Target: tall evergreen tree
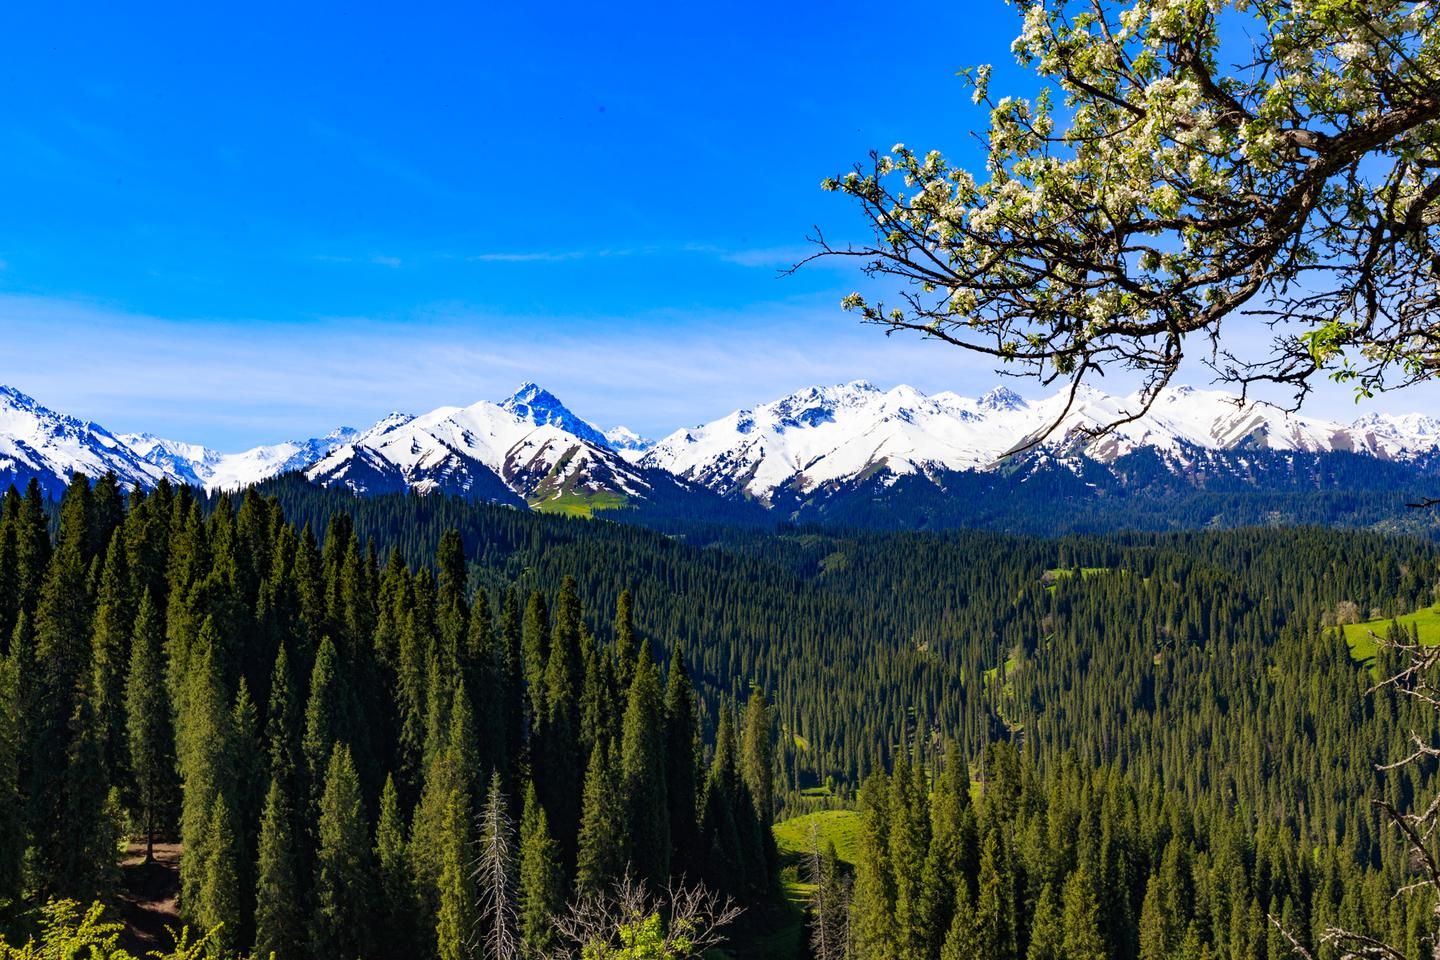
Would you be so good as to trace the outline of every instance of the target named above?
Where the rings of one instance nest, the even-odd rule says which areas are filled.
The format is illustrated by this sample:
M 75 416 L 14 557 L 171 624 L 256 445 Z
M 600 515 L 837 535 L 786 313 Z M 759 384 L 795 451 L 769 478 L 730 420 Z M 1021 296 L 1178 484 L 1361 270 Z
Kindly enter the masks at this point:
M 665 691 L 664 743 L 666 802 L 672 862 L 694 863 L 699 853 L 698 835 L 697 746 L 698 737 L 695 695 L 678 645 L 671 655 Z
M 125 695 L 129 756 L 128 766 L 134 776 L 136 804 L 145 830 L 147 863 L 153 861 L 153 844 L 157 830 L 165 823 L 178 787 L 175 777 L 175 740 L 165 679 L 163 624 L 148 589 L 141 597 L 135 623 Z
M 193 910 L 198 928 L 213 932 L 209 944 L 212 957 L 223 958 L 248 947 L 242 938 L 243 914 L 240 870 L 242 853 L 235 833 L 228 803 L 223 793 L 216 793 L 202 851 L 200 868 L 203 877 L 198 890 L 198 900 Z
M 619 665 L 617 680 L 621 689 L 626 689 L 630 687 L 637 656 L 639 652 L 633 617 L 633 603 L 630 589 L 621 590 L 617 600 L 614 626 L 616 659 Z
M 550 654 L 550 630 L 548 610 L 543 596 L 536 590 L 530 594 L 525 607 L 522 632 L 522 649 L 525 683 L 529 698 L 529 712 L 533 730 L 538 730 L 546 716 L 545 702 L 546 684 L 545 680 Z
M 583 801 L 583 815 L 580 829 L 576 879 L 576 893 L 582 896 L 602 893 L 621 877 L 626 869 L 625 830 L 625 809 L 614 759 L 608 744 L 596 743 L 586 773 Z
M 465 960 L 473 954 L 476 898 L 473 871 L 469 855 L 470 837 L 468 811 L 469 807 L 458 788 L 448 795 L 445 810 L 445 827 L 441 839 L 441 868 L 438 880 L 438 906 L 436 928 L 436 938 L 439 960 Z
M 122 532 L 117 531 L 110 540 L 101 573 L 93 624 L 91 655 L 94 708 L 101 726 L 106 777 L 111 783 L 128 784 L 130 778 L 125 707 L 125 671 L 130 658 L 136 611 L 132 598 L 132 581 Z
M 368 828 L 366 824 L 358 777 L 348 745 L 335 744 L 325 773 L 317 829 L 318 846 L 314 880 L 315 907 L 311 923 L 311 952 L 314 957 L 361 957 L 370 949 L 373 899 L 370 890 L 374 874 Z
M 635 876 L 653 885 L 663 885 L 669 875 L 671 843 L 666 789 L 665 722 L 658 672 L 647 648 L 643 648 L 636 657 L 624 716 L 621 755 L 622 792 L 626 805 L 625 835 L 629 837 L 629 862 Z
M 27 823 L 22 811 L 19 775 L 20 744 L 19 663 L 18 650 L 12 648 L 8 655 L 0 658 L 0 905 L 17 903 L 22 895 L 23 864 L 26 841 Z
M 1065 885 L 1063 915 L 1063 925 L 1064 933 L 1061 954 L 1067 960 L 1106 960 L 1105 944 L 1099 925 L 1099 908 L 1094 886 L 1094 880 L 1087 868 L 1083 867 L 1072 873 Z
M 400 808 L 399 792 L 393 777 L 387 777 L 381 795 L 379 816 L 376 831 L 375 851 L 380 897 L 377 928 L 379 953 L 382 957 L 399 958 L 417 949 L 419 935 L 414 922 L 416 906 L 403 819 Z
M 544 956 L 554 949 L 558 941 L 553 918 L 559 914 L 565 902 L 565 884 L 558 846 L 549 833 L 547 816 L 532 783 L 526 788 L 521 828 L 520 876 L 520 931 L 522 944 L 527 956 Z
M 301 867 L 296 848 L 294 826 L 296 815 L 293 800 L 283 777 L 271 780 L 261 820 L 255 906 L 255 957 L 300 957 L 307 940 L 304 888 L 301 882 Z

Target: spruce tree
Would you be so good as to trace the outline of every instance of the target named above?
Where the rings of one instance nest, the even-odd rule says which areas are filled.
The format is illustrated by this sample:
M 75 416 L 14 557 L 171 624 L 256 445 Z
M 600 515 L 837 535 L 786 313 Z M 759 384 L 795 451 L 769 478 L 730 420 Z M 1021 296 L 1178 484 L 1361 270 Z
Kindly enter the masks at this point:
M 313 887 L 315 904 L 311 925 L 311 953 L 317 957 L 361 957 L 370 949 L 373 899 L 370 893 L 374 873 L 371 858 L 371 845 L 362 802 L 358 777 L 348 745 L 335 744 L 325 774 L 317 827 L 318 846 Z
M 215 648 L 218 638 L 211 619 L 207 617 L 199 630 L 177 708 L 177 762 L 182 788 L 180 835 L 185 851 L 205 849 L 217 795 L 231 791 L 231 712 Z M 196 902 L 205 877 L 201 865 L 201 858 L 191 855 L 180 860 L 182 910 L 189 911 Z
M 91 655 L 94 706 L 101 728 L 106 775 L 111 783 L 129 785 L 130 778 L 125 709 L 125 671 L 131 655 L 132 636 L 136 621 L 136 610 L 131 596 L 132 584 L 122 533 L 117 531 L 111 539 L 102 569 L 93 625 Z
M 1067 955 L 1064 951 L 1065 930 L 1060 907 L 1057 903 L 1051 886 L 1046 883 L 1036 904 L 1030 928 L 1030 940 L 1025 960 L 1066 960 Z
M 755 834 L 759 837 L 763 859 L 755 865 L 755 882 L 761 886 L 768 886 L 778 870 L 778 853 L 771 828 L 775 816 L 774 782 L 775 778 L 773 733 L 774 717 L 763 693 L 757 688 L 752 694 L 745 711 L 741 750 L 741 770 L 744 782 L 754 804 Z
M 23 864 L 26 841 L 27 823 L 22 811 L 19 776 L 20 731 L 19 690 L 19 651 L 13 648 L 8 655 L 0 658 L 0 904 L 11 904 L 19 901 L 22 892 Z
M 536 590 L 530 594 L 525 607 L 522 631 L 522 652 L 525 684 L 529 697 L 529 712 L 533 730 L 538 730 L 546 717 L 545 700 L 546 685 L 545 680 L 549 660 L 550 642 L 550 630 L 548 613 L 544 597 Z
M 248 947 L 241 935 L 243 913 L 240 872 L 241 851 L 229 807 L 223 792 L 215 796 L 204 844 L 201 868 L 203 875 L 193 913 L 199 929 L 213 932 L 210 946 L 213 957 L 226 957 Z
M 473 871 L 469 855 L 470 839 L 468 807 L 458 788 L 448 795 L 445 808 L 444 829 L 441 839 L 441 867 L 438 879 L 438 905 L 436 925 L 436 941 L 439 960 L 466 960 L 472 953 L 476 901 Z
M 378 942 L 380 956 L 397 958 L 416 948 L 418 936 L 414 922 L 416 907 L 404 822 L 401 814 L 398 789 L 393 777 L 387 777 L 381 795 L 379 816 L 376 829 L 375 852 L 379 883 Z
M 293 800 L 284 779 L 276 778 L 271 781 L 261 820 L 257 876 L 255 918 L 255 957 L 300 957 L 307 940 L 304 890 L 295 842 L 294 824 L 296 817 Z
M 335 743 L 346 742 L 342 711 L 339 654 L 333 641 L 327 636 L 322 639 L 311 675 L 309 695 L 305 709 L 304 730 L 301 746 L 305 762 L 305 772 L 311 803 L 318 803 L 325 785 L 327 768 Z
M 148 590 L 141 597 L 134 627 L 129 669 L 126 679 L 125 697 L 130 769 L 134 778 L 136 803 L 145 828 L 147 864 L 153 860 L 153 843 L 157 829 L 164 823 L 178 787 L 175 778 L 175 744 L 170 705 L 165 684 L 163 625 Z
M 967 832 L 969 799 L 968 771 L 956 742 L 952 741 L 947 749 L 943 768 L 936 780 L 931 803 L 931 838 L 927 852 L 922 884 L 920 915 L 927 949 L 931 955 L 937 954 L 950 927 L 959 884 L 968 884 L 974 858 L 973 837 Z
M 669 812 L 667 805 L 665 742 L 665 721 L 657 669 L 646 647 L 636 656 L 624 717 L 621 762 L 622 794 L 626 804 L 625 834 L 629 839 L 629 862 L 635 876 L 655 886 L 664 884 L 670 872 Z
M 639 652 L 633 618 L 632 599 L 629 588 L 621 591 L 617 600 L 614 625 L 615 637 L 615 653 L 619 669 L 617 681 L 621 690 L 630 688 L 637 656 Z
M 679 646 L 671 654 L 665 693 L 665 780 L 668 829 L 673 862 L 693 863 L 699 854 L 698 833 L 697 759 L 696 746 L 698 738 L 695 697 Z
M 625 831 L 625 809 L 613 756 L 608 744 L 597 743 L 592 752 L 585 779 L 576 876 L 576 891 L 579 896 L 599 894 L 609 889 L 612 883 L 620 878 L 626 868 Z
M 1063 938 L 1061 954 L 1067 960 L 1106 960 L 1105 944 L 1099 925 L 1099 910 L 1093 877 L 1087 868 L 1082 867 L 1072 873 L 1065 885 L 1063 913 Z
M 533 783 L 527 783 L 521 827 L 520 880 L 520 931 L 523 948 L 526 956 L 545 956 L 557 946 L 558 939 L 552 919 L 560 913 L 565 901 L 565 883 L 559 848 L 549 832 L 547 816 L 538 799 Z
M 894 960 L 897 933 L 894 928 L 895 883 L 890 861 L 889 825 L 890 785 L 884 773 L 878 771 L 865 780 L 859 795 L 860 820 L 855 883 L 852 903 L 851 942 L 858 955 L 879 960 Z

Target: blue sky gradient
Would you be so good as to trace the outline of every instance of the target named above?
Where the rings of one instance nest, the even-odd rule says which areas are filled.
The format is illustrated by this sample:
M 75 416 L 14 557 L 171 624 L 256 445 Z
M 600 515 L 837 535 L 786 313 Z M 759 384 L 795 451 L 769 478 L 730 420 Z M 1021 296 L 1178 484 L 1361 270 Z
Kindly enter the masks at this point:
M 865 282 L 845 265 L 820 265 L 783 279 L 776 272 L 803 254 L 812 224 L 841 239 L 862 228 L 846 201 L 818 190 L 819 180 L 898 140 L 976 162 L 970 131 L 984 124 L 955 71 L 978 62 L 996 63 L 995 89 L 1025 82 L 1008 60 L 1017 14 L 998 0 L 928 5 L 920 16 L 872 5 L 442 4 L 145 5 L 12 5 L 0 17 L 5 109 L 0 124 L 0 379 L 53 406 L 122 430 L 143 429 L 229 449 L 371 422 L 386 412 L 501 398 L 523 379 L 542 381 L 587 418 L 656 435 L 813 383 L 858 379 L 979 393 L 998 379 L 985 363 L 937 345 L 886 337 L 838 311 L 838 297 Z M 1354 409 L 1339 395 L 1321 401 L 1343 416 Z M 1389 405 L 1417 409 L 1418 393 Z

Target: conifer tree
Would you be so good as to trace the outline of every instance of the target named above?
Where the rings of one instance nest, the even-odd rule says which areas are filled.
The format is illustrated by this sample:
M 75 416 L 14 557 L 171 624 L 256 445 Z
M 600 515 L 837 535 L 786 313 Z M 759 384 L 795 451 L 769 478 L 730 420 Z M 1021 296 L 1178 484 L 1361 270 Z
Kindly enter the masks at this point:
M 864 782 L 859 795 L 860 821 L 855 884 L 852 903 L 851 942 L 858 955 L 877 960 L 893 960 L 896 941 L 894 925 L 895 885 L 890 859 L 889 822 L 890 793 L 888 780 L 883 772 L 877 771 Z
M 459 790 L 455 788 L 448 796 L 445 809 L 445 827 L 441 840 L 441 868 L 438 880 L 438 906 L 436 926 L 436 941 L 439 960 L 466 960 L 472 953 L 476 901 L 473 872 L 468 854 L 470 834 L 469 830 L 468 805 L 463 799 Z
M 11 649 L 8 655 L 0 658 L 0 904 L 18 902 L 22 892 L 23 868 L 27 824 L 22 811 L 19 776 L 20 730 L 19 691 L 19 650 Z
M 1071 874 L 1065 885 L 1063 913 L 1063 928 L 1064 932 L 1061 954 L 1067 960 L 1106 960 L 1105 944 L 1099 925 L 1099 911 L 1093 878 L 1088 868 L 1082 866 Z
M 339 653 L 329 636 L 322 638 L 311 675 L 309 694 L 306 706 L 302 750 L 306 763 L 306 776 L 312 803 L 318 803 L 325 784 L 327 767 L 336 743 L 346 742 L 343 724 L 339 669 Z
M 294 825 L 296 816 L 293 800 L 287 792 L 289 788 L 283 778 L 273 778 L 270 784 L 261 821 L 256 891 L 255 924 L 255 956 L 300 957 L 307 939 L 304 891 L 295 843 Z
M 889 819 L 889 864 L 894 886 L 894 954 L 901 960 L 921 960 L 926 950 L 923 904 L 923 874 L 930 841 L 928 804 L 921 771 L 911 767 L 902 755 L 895 765 L 890 778 L 890 795 L 887 803 Z
M 81 898 L 92 894 L 94 877 L 77 862 L 77 848 L 95 850 L 98 816 L 110 786 L 100 769 L 82 785 L 60 758 L 89 756 L 90 752 L 76 737 L 89 736 L 95 722 L 90 669 L 90 608 L 82 550 L 89 486 L 78 473 L 62 504 L 62 538 L 43 583 L 34 620 L 34 698 L 30 703 L 25 742 L 30 783 L 26 785 L 37 875 L 40 887 Z M 92 762 L 103 762 L 103 740 L 99 756 L 90 758 Z M 76 794 L 71 787 L 99 793 Z
M 618 665 L 617 681 L 620 689 L 625 690 L 630 687 L 637 656 L 639 652 L 633 618 L 633 605 L 630 589 L 623 589 L 617 600 L 614 625 L 615 637 L 615 654 Z
M 1030 928 L 1030 938 L 1026 960 L 1064 960 L 1068 956 L 1064 951 L 1065 929 L 1060 907 L 1057 903 L 1051 886 L 1046 883 L 1036 904 Z
M 203 875 L 193 912 L 198 928 L 215 932 L 211 941 L 212 956 L 225 957 L 248 946 L 241 938 L 242 916 L 240 866 L 241 852 L 227 801 L 223 793 L 216 793 L 203 847 L 201 868 Z
M 269 684 L 270 694 L 267 710 L 265 732 L 269 777 L 284 781 L 286 790 L 292 804 L 296 802 L 307 780 L 302 774 L 303 755 L 302 751 L 300 695 L 286 643 L 281 643 L 277 650 Z
M 940 960 L 969 960 L 973 958 L 990 957 L 989 949 L 983 938 L 976 911 L 964 884 L 958 886 L 956 903 L 952 912 L 953 917 L 940 954 Z
M 760 839 L 761 859 L 751 867 L 758 886 L 768 886 L 778 871 L 778 853 L 771 828 L 775 816 L 774 783 L 775 778 L 773 733 L 774 716 L 763 693 L 758 688 L 753 691 L 745 711 L 741 759 L 741 772 L 754 806 L 753 818 L 756 824 L 752 834 Z
M 997 960 L 1008 960 L 1017 956 L 1017 919 L 1014 898 L 1014 884 L 1006 849 L 997 827 L 993 827 L 987 832 L 982 849 L 976 904 L 976 924 L 981 945 Z
M 525 684 L 528 692 L 532 730 L 538 730 L 546 716 L 545 702 L 546 684 L 545 680 L 550 654 L 550 629 L 548 612 L 544 597 L 536 590 L 529 595 L 525 608 L 522 632 L 522 648 Z
M 625 847 L 625 810 L 613 756 L 608 744 L 596 743 L 586 773 L 577 863 L 576 890 L 579 896 L 594 895 L 602 892 L 623 875 L 626 868 Z
M 170 705 L 165 684 L 163 625 L 148 590 L 141 597 L 133 632 L 134 636 L 126 685 L 126 712 L 130 769 L 134 777 L 137 804 L 145 830 L 147 863 L 153 861 L 153 844 L 156 832 L 173 801 L 178 784 L 175 779 L 175 745 Z
M 398 957 L 415 948 L 418 938 L 414 922 L 416 906 L 407 845 L 397 786 L 392 775 L 386 779 L 381 795 L 379 816 L 376 829 L 375 858 L 377 864 L 380 902 L 377 917 L 380 954 L 386 957 Z
M 228 794 L 231 788 L 230 705 L 215 648 L 219 640 L 210 617 L 202 623 L 190 656 L 191 664 L 184 678 L 183 690 L 177 708 L 177 762 L 182 788 L 181 819 L 181 841 L 187 851 L 205 850 L 217 795 Z M 180 860 L 182 910 L 189 911 L 196 902 L 205 876 L 201 866 L 203 859 L 192 855 Z
M 647 648 L 643 648 L 636 657 L 624 716 L 621 761 L 622 794 L 626 805 L 625 833 L 629 839 L 629 863 L 635 877 L 655 886 L 664 885 L 670 870 L 669 812 L 667 804 L 665 742 L 665 723 L 658 672 Z
M 565 883 L 559 848 L 549 832 L 547 815 L 537 796 L 533 783 L 529 783 L 526 788 L 521 828 L 520 877 L 520 932 L 522 944 L 527 956 L 545 956 L 556 947 L 557 939 L 553 918 L 559 914 L 565 902 Z
M 106 777 L 111 783 L 125 784 L 129 782 L 127 731 L 125 716 L 125 669 L 129 662 L 136 614 L 131 595 L 131 577 L 122 533 L 117 531 L 110 541 L 102 569 L 93 625 L 91 656 L 94 708 L 101 726 Z
M 317 827 L 318 846 L 313 887 L 315 904 L 311 925 L 311 953 L 317 957 L 361 957 L 369 950 L 373 899 L 370 894 L 373 870 L 369 832 L 366 824 L 358 777 L 348 745 L 335 744 L 325 774 Z
M 500 647 L 500 680 L 505 719 L 505 755 L 509 769 L 514 769 L 521 761 L 523 747 L 530 728 L 526 720 L 526 696 L 518 596 L 515 589 L 505 590 L 497 636 Z
M 968 772 L 957 743 L 952 741 L 947 749 L 943 769 L 937 778 L 931 803 L 931 838 L 927 852 L 922 884 L 921 916 L 927 949 L 932 956 L 939 952 L 950 927 L 959 884 L 968 885 L 974 857 L 974 837 L 970 828 L 974 818 L 966 816 L 969 805 Z
M 695 697 L 679 646 L 671 654 L 665 693 L 665 780 L 668 826 L 673 862 L 693 863 L 695 857 L 699 855 L 698 832 L 697 758 L 696 745 L 698 739 Z

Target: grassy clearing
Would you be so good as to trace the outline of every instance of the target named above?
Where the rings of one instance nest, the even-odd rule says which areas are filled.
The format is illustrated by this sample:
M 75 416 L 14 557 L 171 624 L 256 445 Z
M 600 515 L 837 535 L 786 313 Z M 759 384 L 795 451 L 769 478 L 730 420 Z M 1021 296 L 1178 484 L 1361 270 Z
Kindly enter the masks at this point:
M 1406 628 L 1417 627 L 1421 642 L 1429 645 L 1440 644 L 1440 605 L 1391 619 L 1382 618 L 1344 626 L 1343 630 L 1352 658 L 1359 663 L 1371 662 L 1377 651 L 1377 643 L 1374 635 L 1385 636 L 1392 623 L 1397 623 Z
M 539 498 L 531 503 L 532 508 L 539 512 L 590 518 L 596 511 L 625 508 L 628 504 L 628 498 L 623 495 L 606 491 L 587 494 L 582 494 L 567 492 L 554 497 Z
M 808 854 L 810 847 L 810 831 L 812 823 L 816 826 L 822 846 L 827 840 L 834 843 L 838 859 L 847 864 L 854 866 L 858 845 L 859 815 L 853 810 L 826 810 L 793 818 L 777 824 L 773 828 L 778 847 L 782 855 L 800 857 Z

